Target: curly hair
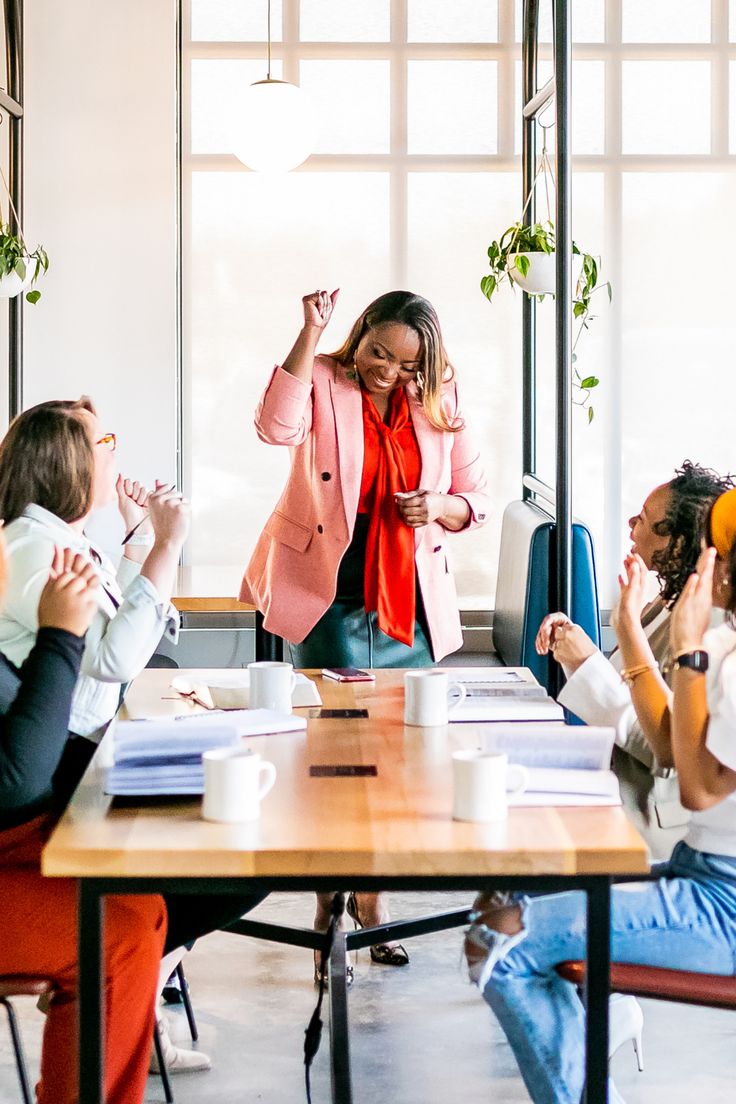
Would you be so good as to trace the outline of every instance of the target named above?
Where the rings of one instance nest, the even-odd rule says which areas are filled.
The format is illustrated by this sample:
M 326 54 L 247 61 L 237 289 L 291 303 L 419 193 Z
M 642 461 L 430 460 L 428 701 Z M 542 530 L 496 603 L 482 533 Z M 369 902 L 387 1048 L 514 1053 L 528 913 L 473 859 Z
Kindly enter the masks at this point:
M 653 567 L 660 581 L 662 598 L 670 609 L 681 592 L 689 576 L 695 569 L 703 544 L 709 512 L 714 501 L 723 493 L 736 485 L 732 476 L 721 476 L 713 470 L 686 459 L 667 485 L 669 492 L 669 502 L 664 519 L 654 527 L 657 535 L 669 537 L 667 547 L 653 555 Z

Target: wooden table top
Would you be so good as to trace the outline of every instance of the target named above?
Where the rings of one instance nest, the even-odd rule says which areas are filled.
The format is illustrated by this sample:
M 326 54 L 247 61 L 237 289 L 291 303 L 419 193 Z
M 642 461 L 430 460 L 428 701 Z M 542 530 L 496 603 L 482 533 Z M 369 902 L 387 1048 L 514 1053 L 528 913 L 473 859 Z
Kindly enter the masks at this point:
M 620 808 L 514 808 L 505 822 L 494 824 L 455 823 L 451 818 L 451 751 L 481 745 L 483 725 L 461 724 L 425 729 L 403 725 L 403 671 L 377 671 L 376 683 L 340 684 L 312 672 L 326 708 L 368 708 L 369 719 L 309 719 L 307 732 L 249 738 L 249 745 L 277 765 L 276 785 L 264 801 L 259 822 L 230 826 L 202 821 L 198 799 L 117 808 L 104 793 L 104 762 L 111 748 L 107 737 L 43 854 L 43 872 L 53 876 L 288 876 L 391 875 L 454 876 L 492 874 L 634 874 L 648 871 L 646 846 Z M 188 708 L 169 700 L 171 670 L 145 670 L 129 691 L 128 699 L 136 715 L 169 716 Z M 318 764 L 376 764 L 377 777 L 310 777 L 309 767 Z M 195 673 L 179 671 L 176 675 L 197 678 Z
M 238 596 L 243 573 L 243 565 L 189 565 L 179 566 L 172 602 L 180 612 L 197 612 L 201 613 L 222 612 L 251 612 L 255 610 L 255 605 L 238 601 Z

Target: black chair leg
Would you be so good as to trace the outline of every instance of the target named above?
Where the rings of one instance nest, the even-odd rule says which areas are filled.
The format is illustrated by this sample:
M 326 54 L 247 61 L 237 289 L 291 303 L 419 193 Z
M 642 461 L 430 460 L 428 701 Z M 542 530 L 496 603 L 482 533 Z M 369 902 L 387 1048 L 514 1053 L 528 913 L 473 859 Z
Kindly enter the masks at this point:
M 155 1023 L 154 1027 L 153 1038 L 162 1084 L 164 1091 L 166 1104 L 173 1104 L 174 1099 L 167 1067 L 164 1060 L 159 1032 L 158 1023 Z
M 33 1100 L 22 1045 L 21 1038 L 14 1010 L 9 1000 L 3 998 L 0 1002 L 4 1005 L 7 1013 L 19 1080 L 24 1104 L 33 1104 Z
M 198 1036 L 198 1030 L 191 1001 L 182 963 L 180 962 L 176 968 L 176 972 L 179 982 L 182 998 L 192 1040 L 197 1042 Z

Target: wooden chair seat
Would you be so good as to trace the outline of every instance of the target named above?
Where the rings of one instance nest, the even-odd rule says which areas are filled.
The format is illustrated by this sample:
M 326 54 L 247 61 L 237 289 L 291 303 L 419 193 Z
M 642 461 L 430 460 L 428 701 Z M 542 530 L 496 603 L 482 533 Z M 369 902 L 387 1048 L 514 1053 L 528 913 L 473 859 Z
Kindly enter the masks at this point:
M 38 997 L 51 992 L 53 988 L 53 982 L 47 978 L 29 975 L 0 975 L 0 1000 L 23 996 Z
M 633 964 L 611 963 L 610 986 L 612 991 L 648 998 L 721 1008 L 736 1009 L 736 977 L 706 974 Z M 585 963 L 580 961 L 570 961 L 558 965 L 557 972 L 565 979 L 581 987 L 585 978 Z

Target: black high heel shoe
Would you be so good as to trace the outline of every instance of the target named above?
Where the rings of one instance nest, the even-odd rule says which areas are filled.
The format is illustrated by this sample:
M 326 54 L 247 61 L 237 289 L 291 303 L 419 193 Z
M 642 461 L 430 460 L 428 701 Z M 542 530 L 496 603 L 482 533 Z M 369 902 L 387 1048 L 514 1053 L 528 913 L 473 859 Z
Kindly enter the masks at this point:
M 384 965 L 399 967 L 409 965 L 409 956 L 403 945 L 399 944 L 392 946 L 385 943 L 373 945 L 369 948 L 372 961 Z M 356 927 L 361 929 L 366 927 L 359 915 L 356 894 L 352 892 L 348 897 L 346 905 L 346 911 L 353 920 Z

